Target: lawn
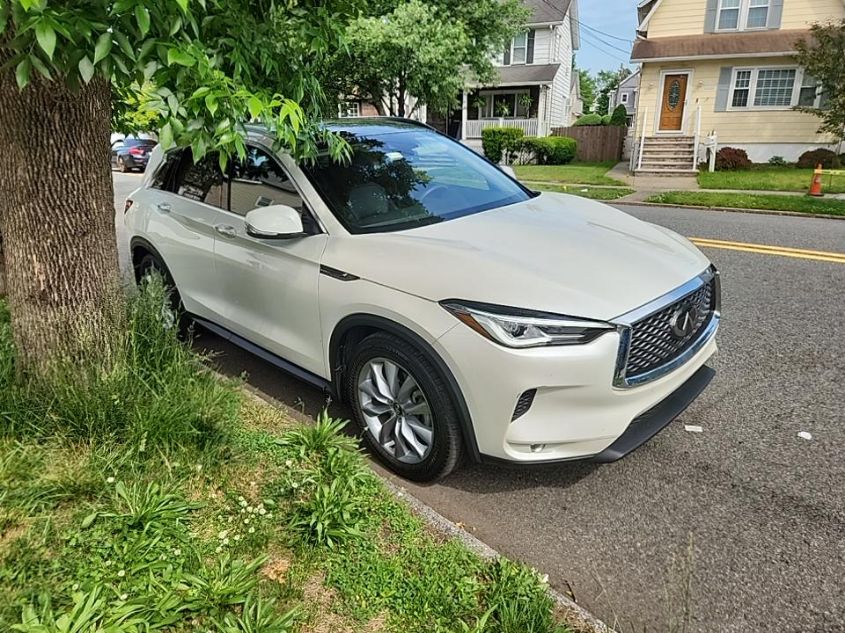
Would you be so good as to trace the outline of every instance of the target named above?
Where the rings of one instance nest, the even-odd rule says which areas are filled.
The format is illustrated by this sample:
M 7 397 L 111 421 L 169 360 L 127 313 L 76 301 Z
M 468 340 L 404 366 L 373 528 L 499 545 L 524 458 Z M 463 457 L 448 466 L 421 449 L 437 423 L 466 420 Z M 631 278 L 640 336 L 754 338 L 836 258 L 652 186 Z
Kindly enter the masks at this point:
M 541 191 L 545 191 L 565 193 L 595 200 L 610 201 L 618 199 L 634 193 L 633 189 L 621 187 L 594 187 L 578 185 L 568 186 L 564 186 L 545 183 L 532 183 L 531 188 Z
M 800 169 L 788 167 L 772 167 L 764 166 L 745 171 L 734 171 L 704 172 L 699 173 L 698 180 L 700 187 L 707 189 L 723 189 L 804 192 L 808 191 L 813 175 L 813 169 Z M 845 193 L 845 176 L 823 176 L 823 191 L 830 193 Z
M 324 416 L 314 425 L 303 426 L 207 370 L 162 320 L 163 291 L 147 290 L 128 303 L 129 332 L 111 354 L 112 372 L 92 371 L 97 365 L 78 359 L 46 381 L 30 382 L 15 371 L 8 314 L 0 300 L 0 577 L 0 630 L 39 633 L 106 631 L 118 633 L 213 631 L 217 633 L 316 633 L 321 632 L 564 633 L 585 628 L 567 628 L 546 591 L 545 581 L 534 569 L 502 559 L 483 560 L 459 542 L 436 534 L 385 487 L 339 423 Z
M 841 200 L 772 194 L 763 195 L 727 193 L 670 191 L 654 195 L 647 199 L 646 202 L 669 204 L 680 206 L 720 207 L 731 208 L 769 210 L 798 212 L 810 214 L 845 215 L 845 200 Z
M 590 163 L 582 163 L 577 162 L 565 165 L 525 165 L 513 166 L 519 179 L 528 182 L 550 182 L 562 184 L 585 184 L 592 185 L 625 186 L 624 182 L 606 176 L 607 172 L 615 166 L 616 162 Z

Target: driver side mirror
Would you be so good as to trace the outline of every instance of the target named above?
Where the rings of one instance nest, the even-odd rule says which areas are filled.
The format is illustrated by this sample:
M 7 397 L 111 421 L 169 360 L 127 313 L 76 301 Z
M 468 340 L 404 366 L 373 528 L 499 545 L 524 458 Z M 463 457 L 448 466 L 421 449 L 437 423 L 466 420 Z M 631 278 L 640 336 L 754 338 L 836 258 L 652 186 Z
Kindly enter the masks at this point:
M 299 212 L 287 205 L 271 205 L 264 207 L 259 207 L 248 212 L 245 217 L 245 226 L 246 232 L 249 236 L 262 239 L 293 239 L 306 236 Z

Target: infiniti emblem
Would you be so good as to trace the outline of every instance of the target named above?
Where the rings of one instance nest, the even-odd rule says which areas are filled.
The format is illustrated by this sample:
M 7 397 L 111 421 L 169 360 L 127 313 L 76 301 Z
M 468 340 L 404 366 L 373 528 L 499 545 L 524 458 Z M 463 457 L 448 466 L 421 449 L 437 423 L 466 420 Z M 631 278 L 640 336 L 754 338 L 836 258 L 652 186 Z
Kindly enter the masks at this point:
M 672 316 L 669 324 L 673 335 L 678 339 L 683 339 L 689 336 L 693 333 L 699 314 L 698 309 L 693 305 L 684 305 L 677 310 Z

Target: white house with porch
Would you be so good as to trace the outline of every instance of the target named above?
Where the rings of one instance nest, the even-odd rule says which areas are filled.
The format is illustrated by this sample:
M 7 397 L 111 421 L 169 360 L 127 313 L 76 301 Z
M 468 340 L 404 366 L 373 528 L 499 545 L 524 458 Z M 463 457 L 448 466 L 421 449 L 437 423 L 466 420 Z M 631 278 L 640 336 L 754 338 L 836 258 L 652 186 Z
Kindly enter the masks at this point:
M 492 85 L 469 85 L 463 93 L 459 127 L 455 131 L 464 142 L 473 147 L 480 147 L 482 130 L 487 127 L 503 125 L 522 128 L 527 136 L 547 136 L 554 127 L 568 126 L 571 122 L 573 105 L 571 99 L 573 55 L 580 46 L 580 37 L 577 0 L 523 0 L 532 12 L 527 30 L 517 35 L 506 49 L 495 59 L 499 79 Z

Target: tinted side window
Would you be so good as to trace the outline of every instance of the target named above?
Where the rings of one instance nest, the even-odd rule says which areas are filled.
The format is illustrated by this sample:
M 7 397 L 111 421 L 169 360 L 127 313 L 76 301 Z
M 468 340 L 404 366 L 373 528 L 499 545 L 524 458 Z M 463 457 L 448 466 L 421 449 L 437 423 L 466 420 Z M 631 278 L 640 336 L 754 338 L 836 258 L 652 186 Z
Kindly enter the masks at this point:
M 303 212 L 303 202 L 294 185 L 278 162 L 265 151 L 254 147 L 248 147 L 246 160 L 235 162 L 232 166 L 230 186 L 230 210 L 240 215 L 244 215 L 255 208 L 277 204 L 287 205 Z
M 173 184 L 176 174 L 177 168 L 182 159 L 182 151 L 171 151 L 166 154 L 164 159 L 156 171 L 152 181 L 152 188 L 167 191 L 173 191 Z
M 174 183 L 175 192 L 179 195 L 188 199 L 219 207 L 224 209 L 224 177 L 219 165 L 218 155 L 216 153 L 208 154 L 195 164 L 190 150 L 185 150 L 182 154 L 182 158 L 178 167 Z

